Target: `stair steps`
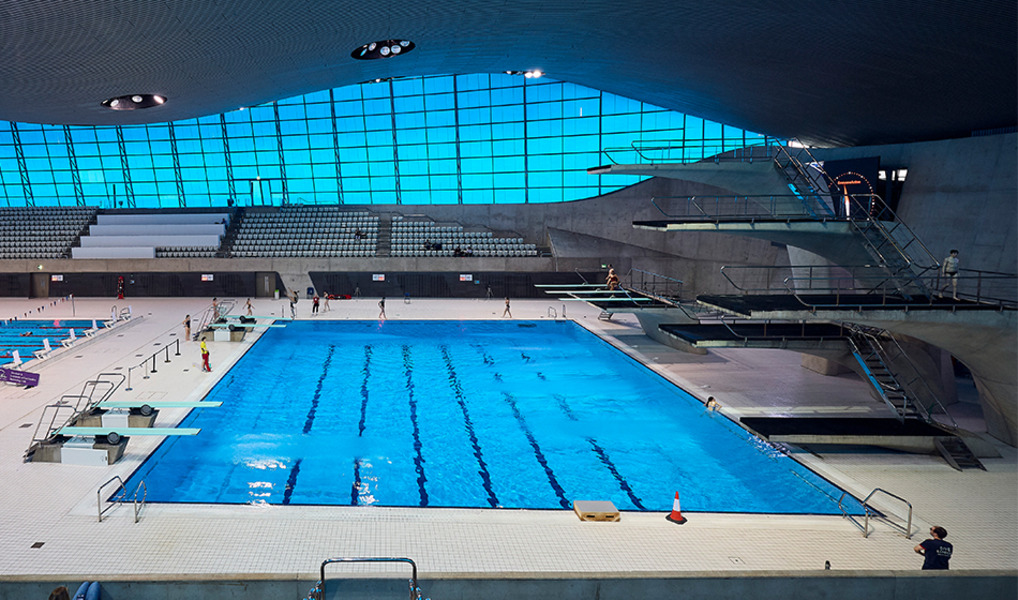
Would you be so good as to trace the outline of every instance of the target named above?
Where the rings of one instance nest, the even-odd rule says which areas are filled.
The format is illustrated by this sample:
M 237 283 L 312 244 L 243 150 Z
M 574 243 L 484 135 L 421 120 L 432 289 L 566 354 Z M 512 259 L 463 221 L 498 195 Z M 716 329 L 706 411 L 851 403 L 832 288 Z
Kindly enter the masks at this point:
M 934 439 L 934 444 L 947 463 L 953 468 L 959 471 L 976 468 L 986 470 L 984 466 L 969 448 L 961 438 L 953 436 L 945 436 Z

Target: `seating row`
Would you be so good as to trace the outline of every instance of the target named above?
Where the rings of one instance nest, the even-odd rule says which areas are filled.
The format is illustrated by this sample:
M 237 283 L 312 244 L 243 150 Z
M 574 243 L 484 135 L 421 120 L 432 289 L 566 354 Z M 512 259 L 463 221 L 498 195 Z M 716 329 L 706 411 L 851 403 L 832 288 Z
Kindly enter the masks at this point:
M 344 257 L 372 257 L 376 255 L 376 249 L 352 250 L 303 249 L 295 250 L 289 250 L 277 249 L 273 250 L 265 249 L 259 250 L 240 250 L 232 252 L 233 257 Z

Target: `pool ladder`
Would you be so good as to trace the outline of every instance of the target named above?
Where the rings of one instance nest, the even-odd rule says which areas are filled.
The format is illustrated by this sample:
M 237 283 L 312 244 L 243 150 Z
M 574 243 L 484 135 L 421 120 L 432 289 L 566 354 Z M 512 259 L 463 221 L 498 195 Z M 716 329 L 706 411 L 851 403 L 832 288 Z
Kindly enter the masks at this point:
M 326 600 L 325 580 L 325 570 L 327 565 L 334 563 L 377 562 L 401 562 L 409 564 L 412 570 L 412 575 L 408 582 L 409 586 L 409 600 L 422 600 L 422 593 L 417 584 L 417 567 L 413 560 L 403 557 L 341 557 L 325 559 L 320 565 L 320 578 L 304 600 Z
M 909 540 L 912 535 L 912 524 L 913 508 L 911 503 L 903 498 L 880 488 L 875 488 L 862 500 L 861 505 L 864 511 L 864 520 L 862 524 L 844 508 L 843 501 L 849 492 L 844 492 L 839 499 L 838 505 L 845 518 L 862 531 L 863 537 L 867 538 L 870 532 L 869 521 L 871 516 L 881 518 L 889 525 Z M 908 508 L 907 524 L 903 526 L 890 520 L 882 513 L 878 511 L 869 504 L 869 500 L 879 492 L 904 503 Z
M 128 498 L 128 492 L 122 479 L 118 476 L 114 476 L 100 486 L 97 492 L 98 520 L 101 524 L 105 513 L 122 504 Z M 140 517 L 140 512 L 144 507 L 147 495 L 147 487 L 144 481 L 140 481 L 134 492 L 132 499 L 134 511 L 134 522 L 138 524 Z M 115 481 L 117 485 L 114 494 L 108 501 L 109 505 L 103 507 L 102 494 L 103 489 Z M 139 494 L 141 495 L 140 501 Z

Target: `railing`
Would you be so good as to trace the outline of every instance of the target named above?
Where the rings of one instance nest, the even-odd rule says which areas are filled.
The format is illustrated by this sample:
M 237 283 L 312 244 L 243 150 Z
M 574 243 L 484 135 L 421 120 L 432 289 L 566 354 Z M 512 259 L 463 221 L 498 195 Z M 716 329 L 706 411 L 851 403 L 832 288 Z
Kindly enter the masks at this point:
M 325 572 L 326 566 L 333 563 L 388 562 L 397 562 L 406 563 L 410 565 L 412 569 L 412 575 L 409 581 L 409 600 L 421 600 L 421 590 L 418 586 L 417 567 L 413 560 L 403 557 L 345 557 L 341 558 L 333 558 L 327 559 L 321 563 L 320 570 L 320 578 L 314 587 L 310 590 L 306 600 L 325 600 L 326 596 L 325 581 L 326 581 Z
M 742 222 L 807 220 L 822 221 L 835 220 L 831 213 L 818 216 L 817 212 L 824 213 L 830 210 L 820 210 L 818 205 L 811 206 L 802 196 L 791 194 L 773 194 L 771 195 L 708 195 L 686 196 L 656 196 L 651 198 L 652 205 L 663 215 L 668 218 L 719 223 L 723 221 L 738 221 Z
M 788 321 L 768 319 L 740 319 L 734 318 L 729 315 L 720 315 L 720 323 L 734 336 L 741 339 L 743 343 L 748 345 L 750 336 L 735 330 L 742 324 L 753 326 L 763 325 L 762 336 L 771 339 L 768 328 L 774 324 L 786 328 L 790 325 L 800 325 L 800 333 L 793 338 L 796 340 L 803 340 L 821 342 L 833 340 L 844 340 L 849 334 L 847 326 L 843 323 L 831 324 L 838 327 L 839 333 L 834 335 L 813 335 L 807 334 L 807 327 L 810 323 L 805 320 L 793 321 Z M 792 336 L 782 335 L 778 339 L 784 343 L 788 341 Z M 757 337 L 755 331 L 753 337 Z
M 896 339 L 885 330 L 856 324 L 848 324 L 848 329 L 871 340 L 875 347 L 878 357 L 896 383 L 911 401 L 912 405 L 919 408 L 926 422 L 938 422 L 934 417 L 935 408 L 937 413 L 946 417 L 950 422 L 949 427 L 957 430 L 959 426 L 940 401 L 939 397 L 919 370 L 915 363 Z M 885 342 L 889 342 L 896 354 L 889 353 Z
M 53 431 L 59 430 L 74 420 L 78 413 L 73 406 L 65 404 L 52 404 L 44 406 L 42 415 L 33 433 L 32 439 L 29 448 L 25 454 L 25 461 L 31 455 L 34 448 L 51 437 Z M 56 423 L 61 414 L 66 411 L 70 411 L 69 416 L 63 420 L 59 426 Z M 50 416 L 48 424 L 46 418 L 48 413 Z M 44 435 L 40 436 L 40 431 L 45 431 Z
M 652 272 L 632 267 L 625 277 L 625 283 L 621 284 L 622 289 L 633 291 L 669 304 L 675 304 L 681 301 L 684 282 L 678 279 Z
M 721 274 L 734 288 L 743 294 L 786 294 L 795 296 L 805 308 L 858 308 L 878 305 L 890 308 L 912 308 L 926 306 L 934 306 L 956 310 L 995 308 L 1000 310 L 1018 308 L 1018 275 L 970 270 L 962 270 L 958 276 L 958 294 L 961 301 L 948 305 L 938 302 L 935 294 L 928 297 L 909 299 L 903 296 L 894 279 L 883 268 L 870 265 L 860 266 L 799 265 L 783 266 L 738 266 L 726 265 L 721 268 Z M 917 278 L 930 290 L 942 289 L 947 280 L 938 272 L 926 268 Z M 861 305 L 857 300 L 857 296 L 873 296 L 871 300 Z M 821 296 L 830 296 L 831 300 L 820 300 Z
M 127 386 L 124 391 L 131 391 L 134 389 L 131 384 L 131 378 L 133 370 L 144 368 L 145 372 L 143 379 L 149 379 L 151 374 L 157 373 L 157 357 L 160 353 L 164 353 L 164 363 L 168 363 L 172 362 L 170 358 L 169 350 L 171 346 L 175 346 L 175 351 L 174 356 L 181 356 L 179 345 L 180 342 L 179 337 L 152 354 L 136 365 L 128 367 Z M 151 369 L 148 367 L 151 361 Z
M 127 491 L 123 480 L 118 476 L 114 476 L 99 487 L 97 493 L 98 520 L 101 524 L 105 513 L 123 504 L 123 502 L 127 497 Z M 140 481 L 134 492 L 132 499 L 134 514 L 134 522 L 138 523 L 140 519 L 140 512 L 144 507 L 147 496 L 147 487 L 144 481 Z M 103 489 L 113 482 L 117 482 L 117 489 L 115 489 L 112 496 L 107 500 L 107 506 L 103 507 L 102 494 Z M 139 501 L 139 493 L 141 493 L 141 500 Z
M 759 144 L 741 145 L 736 144 L 730 139 L 711 139 L 676 141 L 633 141 L 629 146 L 605 148 L 601 151 L 612 164 L 656 164 L 671 163 L 686 164 L 706 161 L 721 162 L 751 162 L 765 160 L 771 160 L 774 155 L 773 147 L 780 145 L 779 141 L 772 138 L 764 138 Z M 628 155 L 631 159 L 620 159 L 620 155 Z
M 236 299 L 225 299 L 214 305 L 210 305 L 204 312 L 198 322 L 199 324 L 192 334 L 192 341 L 197 341 L 199 336 L 205 329 L 219 318 L 230 314 L 236 303 Z
M 869 520 L 871 516 L 878 517 L 883 517 L 886 523 L 897 530 L 909 540 L 912 535 L 912 522 L 913 508 L 910 502 L 901 497 L 880 488 L 874 488 L 861 503 L 864 511 L 864 523 L 860 524 L 855 517 L 849 514 L 843 506 L 843 500 L 849 493 L 843 492 L 838 502 L 839 508 L 847 519 L 863 532 L 863 537 L 868 539 L 869 531 Z M 869 503 L 870 497 L 879 492 L 885 494 L 890 497 L 904 502 L 908 508 L 908 512 L 907 523 L 904 527 L 887 519 L 887 517 L 872 507 Z

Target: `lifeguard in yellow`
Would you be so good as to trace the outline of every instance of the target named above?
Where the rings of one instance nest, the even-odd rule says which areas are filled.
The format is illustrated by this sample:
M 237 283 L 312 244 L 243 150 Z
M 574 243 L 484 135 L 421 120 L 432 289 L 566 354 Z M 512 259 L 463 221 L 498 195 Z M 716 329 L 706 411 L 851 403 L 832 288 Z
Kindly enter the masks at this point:
M 200 342 L 200 348 L 202 359 L 202 370 L 206 372 L 211 372 L 211 369 L 209 361 L 210 355 L 204 339 Z

